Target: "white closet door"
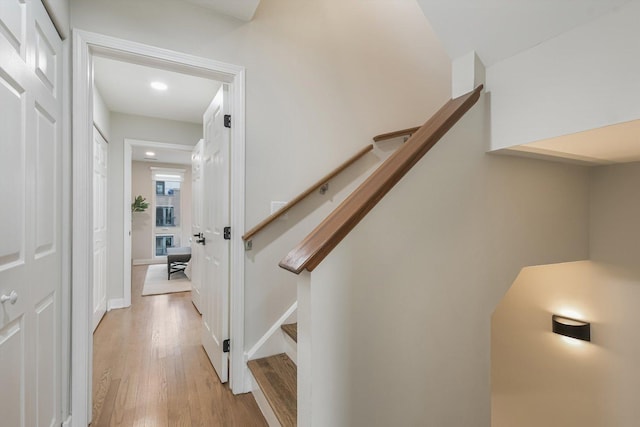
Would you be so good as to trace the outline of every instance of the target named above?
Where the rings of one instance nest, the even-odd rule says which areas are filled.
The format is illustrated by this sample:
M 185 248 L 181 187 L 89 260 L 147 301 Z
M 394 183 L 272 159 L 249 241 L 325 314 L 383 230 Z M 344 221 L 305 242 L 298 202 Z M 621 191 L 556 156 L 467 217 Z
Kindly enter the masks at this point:
M 106 311 L 107 293 L 107 240 L 108 236 L 107 229 L 107 187 L 108 147 L 107 142 L 94 126 L 93 135 L 94 140 L 93 191 L 93 227 L 94 243 L 93 266 L 93 330 L 95 330 Z
M 61 364 L 60 356 L 61 324 L 60 301 L 61 275 L 62 171 L 61 167 L 62 95 L 62 43 L 41 2 L 37 0 L 0 0 L 0 197 L 2 201 L 0 212 L 0 342 L 1 425 L 9 426 L 47 426 L 60 425 Z

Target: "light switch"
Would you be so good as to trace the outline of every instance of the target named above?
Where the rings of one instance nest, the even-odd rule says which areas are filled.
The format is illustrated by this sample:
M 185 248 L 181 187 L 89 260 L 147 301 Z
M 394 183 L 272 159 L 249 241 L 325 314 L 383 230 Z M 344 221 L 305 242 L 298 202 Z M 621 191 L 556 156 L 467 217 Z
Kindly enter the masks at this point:
M 271 201 L 271 206 L 270 213 L 272 214 L 279 210 L 287 204 L 287 202 L 279 201 Z M 288 214 L 284 214 L 284 215 L 279 218 L 283 220 L 289 219 L 288 218 Z

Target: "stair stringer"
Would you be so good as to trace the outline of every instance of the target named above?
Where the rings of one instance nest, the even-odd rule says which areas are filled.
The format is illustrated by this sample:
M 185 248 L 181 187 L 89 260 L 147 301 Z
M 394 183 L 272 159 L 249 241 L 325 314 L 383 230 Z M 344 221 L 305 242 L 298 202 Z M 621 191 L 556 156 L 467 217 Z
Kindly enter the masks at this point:
M 246 378 L 248 378 L 251 384 L 250 389 L 258 406 L 262 413 L 269 427 L 282 427 L 276 416 L 272 408 L 250 370 L 248 369 Z

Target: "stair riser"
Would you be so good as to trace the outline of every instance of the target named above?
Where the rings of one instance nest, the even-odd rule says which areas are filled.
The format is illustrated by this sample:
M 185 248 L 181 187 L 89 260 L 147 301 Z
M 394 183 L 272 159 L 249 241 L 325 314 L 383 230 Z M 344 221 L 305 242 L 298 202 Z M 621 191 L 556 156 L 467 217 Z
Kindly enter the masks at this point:
M 290 359 L 297 365 L 297 343 L 287 334 L 283 332 L 283 339 L 285 343 L 285 352 Z

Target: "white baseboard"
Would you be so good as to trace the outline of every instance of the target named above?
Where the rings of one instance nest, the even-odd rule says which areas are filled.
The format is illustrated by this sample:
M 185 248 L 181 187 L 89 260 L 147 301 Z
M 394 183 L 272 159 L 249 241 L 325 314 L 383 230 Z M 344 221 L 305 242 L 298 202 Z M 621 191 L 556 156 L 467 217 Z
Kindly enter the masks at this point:
M 124 298 L 118 298 L 116 299 L 111 299 L 107 301 L 107 311 L 112 311 L 110 310 L 124 308 L 126 307 L 125 303 Z
M 167 261 L 166 257 L 158 257 L 160 258 L 146 259 L 134 259 L 131 264 L 136 266 L 139 265 L 163 264 L 165 264 Z
M 270 427 L 282 427 L 278 420 L 274 412 L 263 393 L 256 381 L 251 372 L 249 370 L 248 375 L 252 386 L 251 390 L 255 400 L 269 426 Z
M 70 415 L 61 425 L 61 427 L 71 427 L 72 423 L 72 418 Z
M 285 346 L 281 331 L 281 327 L 286 321 L 290 319 L 297 309 L 297 302 L 294 302 L 290 308 L 281 316 L 246 354 L 245 360 L 252 360 L 258 358 L 266 357 L 285 352 Z

